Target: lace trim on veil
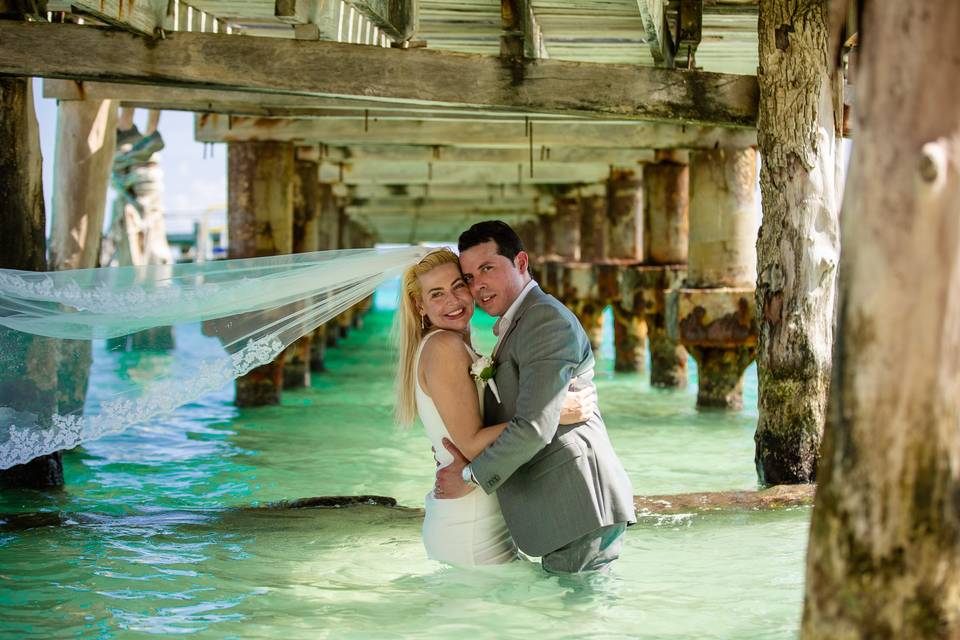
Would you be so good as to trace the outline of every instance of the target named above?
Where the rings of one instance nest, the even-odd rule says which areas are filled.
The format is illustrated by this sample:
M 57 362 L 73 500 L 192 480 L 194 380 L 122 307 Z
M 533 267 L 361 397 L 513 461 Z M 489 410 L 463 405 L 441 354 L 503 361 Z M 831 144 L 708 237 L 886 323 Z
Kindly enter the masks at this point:
M 270 363 L 293 342 L 373 293 L 375 288 L 421 258 L 428 250 L 420 246 L 397 249 L 350 250 L 211 263 L 140 268 L 128 267 L 41 273 L 0 270 L 0 325 L 21 332 L 57 338 L 90 340 L 179 323 L 218 320 L 205 326 L 205 333 L 219 338 L 224 347 L 223 356 L 196 360 L 179 375 L 153 379 L 135 393 L 125 393 L 103 402 L 93 413 L 42 416 L 38 413 L 0 401 L 0 469 L 119 432 L 216 391 L 258 367 Z M 0 331 L 0 350 L 7 347 Z

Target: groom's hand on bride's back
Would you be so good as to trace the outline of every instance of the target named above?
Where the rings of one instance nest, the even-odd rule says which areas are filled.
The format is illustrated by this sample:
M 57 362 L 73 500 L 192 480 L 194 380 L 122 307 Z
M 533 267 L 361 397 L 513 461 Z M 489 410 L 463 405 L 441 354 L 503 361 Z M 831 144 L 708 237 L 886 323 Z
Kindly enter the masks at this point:
M 437 469 L 434 495 L 439 499 L 452 499 L 462 497 L 475 488 L 473 485 L 464 482 L 462 478 L 463 469 L 469 462 L 452 442 L 445 437 L 442 442 L 444 446 L 454 459 L 451 464 Z
M 561 408 L 559 423 L 563 425 L 575 424 L 585 422 L 593 416 L 598 409 L 598 399 L 596 387 L 591 384 L 579 390 L 568 390 Z M 574 378 L 569 385 L 573 388 L 576 378 Z

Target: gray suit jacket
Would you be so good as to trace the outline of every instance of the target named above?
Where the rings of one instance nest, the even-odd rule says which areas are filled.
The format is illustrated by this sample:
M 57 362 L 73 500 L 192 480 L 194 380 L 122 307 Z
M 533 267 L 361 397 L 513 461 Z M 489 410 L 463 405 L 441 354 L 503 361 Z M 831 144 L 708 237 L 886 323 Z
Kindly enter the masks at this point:
M 525 297 L 497 349 L 495 380 L 501 400 L 499 404 L 488 387 L 484 399 L 484 425 L 510 423 L 493 444 L 474 459 L 470 467 L 484 492 L 496 491 L 506 523 L 519 548 L 529 555 L 543 556 L 604 525 L 636 522 L 631 483 L 610 442 L 599 410 L 585 423 L 559 426 L 559 413 L 572 377 L 577 376 L 576 388 L 593 384 L 594 359 L 588 338 L 576 317 L 557 300 L 535 286 Z

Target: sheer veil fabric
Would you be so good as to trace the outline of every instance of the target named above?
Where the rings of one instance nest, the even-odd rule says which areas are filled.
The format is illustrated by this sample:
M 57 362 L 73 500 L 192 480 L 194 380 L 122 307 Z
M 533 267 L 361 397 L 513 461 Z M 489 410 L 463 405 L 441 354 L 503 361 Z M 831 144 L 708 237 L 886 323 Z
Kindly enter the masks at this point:
M 29 359 L 44 349 L 55 351 L 59 358 L 75 357 L 76 349 L 58 348 L 58 340 L 91 341 L 116 338 L 151 329 L 202 321 L 204 334 L 218 338 L 222 348 L 193 355 L 179 353 L 173 368 L 91 406 L 62 413 L 52 403 L 30 402 L 16 380 L 0 379 L 0 470 L 23 463 L 41 455 L 67 449 L 166 413 L 223 387 L 236 378 L 275 359 L 287 346 L 373 293 L 377 286 L 396 276 L 430 251 L 425 246 L 343 250 L 214 262 L 90 269 L 53 272 L 32 272 L 0 269 L 0 367 L 30 370 Z M 56 389 L 56 380 L 33 371 L 33 377 Z

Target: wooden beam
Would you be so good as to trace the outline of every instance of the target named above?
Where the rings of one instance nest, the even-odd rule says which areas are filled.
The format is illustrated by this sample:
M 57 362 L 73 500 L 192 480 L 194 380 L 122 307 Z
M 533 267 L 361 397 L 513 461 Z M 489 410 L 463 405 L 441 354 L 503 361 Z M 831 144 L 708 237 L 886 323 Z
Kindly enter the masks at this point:
M 535 185 L 498 185 L 476 184 L 442 185 L 423 184 L 419 185 L 352 185 L 348 187 L 347 197 L 354 200 L 359 199 L 375 200 L 404 197 L 411 198 L 433 198 L 437 199 L 482 202 L 493 202 L 499 199 L 535 198 L 541 193 Z
M 394 101 L 429 102 L 501 109 L 747 127 L 755 124 L 759 89 L 755 77 L 548 60 L 526 65 L 521 83 L 498 57 L 416 49 L 405 51 L 368 46 L 355 46 L 332 42 L 228 37 L 215 34 L 178 33 L 161 40 L 148 40 L 115 29 L 85 26 L 3 21 L 0 25 L 0 73 L 85 80 L 103 80 L 155 85 L 294 93 L 303 95 L 379 97 Z
M 106 23 L 152 37 L 161 29 L 175 30 L 174 23 L 166 17 L 168 0 L 148 0 L 140 2 L 126 2 L 122 0 L 48 0 L 45 10 L 72 13 L 82 16 L 89 16 Z
M 358 214 L 350 217 L 359 221 L 376 234 L 380 242 L 393 243 L 412 243 L 430 241 L 456 241 L 461 232 L 477 222 L 491 219 L 491 216 L 480 214 L 465 214 L 430 217 L 413 214 L 403 216 L 375 217 Z M 535 214 L 499 214 L 497 218 L 513 225 L 536 219 Z
M 476 118 L 498 118 L 522 122 L 530 113 L 488 110 L 474 107 L 459 107 L 368 99 L 361 97 L 323 97 L 214 89 L 156 86 L 107 82 L 63 80 L 46 78 L 43 83 L 43 97 L 54 99 L 70 99 L 117 100 L 124 106 L 154 108 L 229 115 L 243 115 L 273 117 L 319 117 L 331 115 L 347 115 L 357 118 L 366 118 L 384 115 L 413 115 L 445 117 L 468 116 Z M 535 113 L 536 118 L 571 118 L 566 115 Z
M 499 201 L 492 203 L 477 203 L 466 201 L 431 200 L 408 199 L 404 201 L 371 201 L 348 204 L 345 210 L 348 215 L 361 214 L 373 217 L 409 216 L 414 214 L 443 218 L 453 215 L 473 214 L 482 216 L 493 217 L 508 215 L 547 213 L 553 213 L 554 210 L 551 203 L 545 201 L 542 205 L 533 199 L 525 201 Z
M 530 149 L 518 148 L 496 148 L 492 147 L 472 148 L 454 146 L 398 145 L 364 145 L 357 144 L 348 146 L 325 146 L 315 145 L 298 149 L 298 153 L 306 159 L 321 160 L 332 162 L 351 162 L 360 161 L 442 163 L 447 162 L 469 163 L 476 162 L 517 164 L 530 162 Z M 534 164 L 546 161 L 558 163 L 615 165 L 620 168 L 631 167 L 640 172 L 642 163 L 653 162 L 654 151 L 646 149 L 626 149 L 536 145 L 534 149 L 533 160 Z
M 358 11 L 380 29 L 397 42 L 405 42 L 411 40 L 419 29 L 419 19 L 418 0 L 346 0 Z
M 604 180 L 611 172 L 608 164 L 534 163 L 532 175 L 528 163 L 505 163 L 407 162 L 403 163 L 367 161 L 340 164 L 324 163 L 320 166 L 319 176 L 320 182 L 341 182 L 347 184 L 449 184 L 472 183 L 505 184 L 553 184 L 592 183 Z
M 524 124 L 487 122 L 447 122 L 421 121 L 389 123 L 348 121 L 231 117 L 208 114 L 197 116 L 195 134 L 199 142 L 223 142 L 253 140 L 283 140 L 311 143 L 319 142 L 342 145 L 363 144 L 449 145 L 471 147 L 530 148 L 531 139 Z M 746 147 L 756 145 L 756 133 L 750 129 L 680 126 L 658 123 L 583 121 L 534 121 L 532 137 L 533 148 L 560 146 L 597 147 L 620 149 Z

